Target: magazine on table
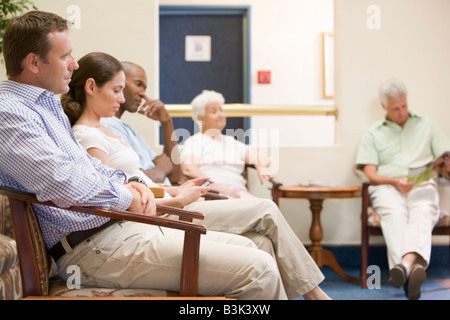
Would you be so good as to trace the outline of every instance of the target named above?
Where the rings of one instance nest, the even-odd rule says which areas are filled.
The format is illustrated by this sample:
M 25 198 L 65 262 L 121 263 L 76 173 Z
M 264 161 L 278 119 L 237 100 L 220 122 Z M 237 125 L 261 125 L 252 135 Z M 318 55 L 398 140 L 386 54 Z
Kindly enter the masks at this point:
M 416 185 L 429 180 L 432 178 L 435 167 L 434 166 L 436 161 L 446 156 L 450 157 L 450 152 L 444 152 L 443 154 L 438 157 L 434 160 L 422 166 L 414 168 L 410 168 L 408 173 L 408 177 L 407 177 L 409 182 L 414 182 Z

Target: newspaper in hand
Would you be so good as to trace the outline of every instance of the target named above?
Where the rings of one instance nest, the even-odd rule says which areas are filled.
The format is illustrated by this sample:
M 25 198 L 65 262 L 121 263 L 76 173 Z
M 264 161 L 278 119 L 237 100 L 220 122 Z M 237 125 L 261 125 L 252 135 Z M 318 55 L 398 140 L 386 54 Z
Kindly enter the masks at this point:
M 434 161 L 427 163 L 426 165 L 415 168 L 410 168 L 408 172 L 408 182 L 414 182 L 416 186 L 417 185 L 423 182 L 430 180 L 432 176 L 433 172 L 433 167 Z
M 417 185 L 423 182 L 427 181 L 431 179 L 433 175 L 435 167 L 435 163 L 438 159 L 448 156 L 446 157 L 450 156 L 450 152 L 445 152 L 435 160 L 430 162 L 425 165 L 415 168 L 410 168 L 408 172 L 408 182 L 414 182 L 416 186 Z

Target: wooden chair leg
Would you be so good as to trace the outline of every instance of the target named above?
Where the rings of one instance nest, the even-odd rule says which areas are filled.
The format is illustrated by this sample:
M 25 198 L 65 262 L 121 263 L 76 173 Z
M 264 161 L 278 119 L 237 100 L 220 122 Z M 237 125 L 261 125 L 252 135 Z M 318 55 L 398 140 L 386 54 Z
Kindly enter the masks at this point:
M 360 267 L 361 287 L 365 290 L 367 287 L 367 274 L 369 251 L 369 242 L 368 225 L 367 227 L 368 219 L 368 212 L 369 200 L 368 189 L 369 183 L 363 183 L 362 188 L 362 202 L 361 225 L 361 255 Z
M 368 242 L 369 242 L 367 231 L 367 230 L 364 226 L 362 231 L 361 248 L 361 259 L 360 264 L 361 268 L 360 270 L 361 284 L 361 288 L 366 289 L 367 289 L 367 272 L 368 264 L 369 250 L 369 246 Z

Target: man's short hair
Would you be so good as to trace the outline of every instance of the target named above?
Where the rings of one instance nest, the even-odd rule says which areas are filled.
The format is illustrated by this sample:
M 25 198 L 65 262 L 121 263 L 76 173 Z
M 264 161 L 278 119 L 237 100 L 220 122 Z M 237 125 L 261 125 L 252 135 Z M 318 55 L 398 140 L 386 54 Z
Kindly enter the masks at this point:
M 46 62 L 48 53 L 51 48 L 47 35 L 52 32 L 56 31 L 60 32 L 68 29 L 67 20 L 53 13 L 41 11 L 31 11 L 23 15 L 12 18 L 8 25 L 3 38 L 3 51 L 7 75 L 14 76 L 20 75 L 23 70 L 23 61 L 28 54 L 32 52 L 36 54 Z
M 381 84 L 379 89 L 379 93 L 380 99 L 383 105 L 386 106 L 388 105 L 388 99 L 393 98 L 399 98 L 407 95 L 407 89 L 404 83 L 401 81 L 397 79 L 388 79 Z

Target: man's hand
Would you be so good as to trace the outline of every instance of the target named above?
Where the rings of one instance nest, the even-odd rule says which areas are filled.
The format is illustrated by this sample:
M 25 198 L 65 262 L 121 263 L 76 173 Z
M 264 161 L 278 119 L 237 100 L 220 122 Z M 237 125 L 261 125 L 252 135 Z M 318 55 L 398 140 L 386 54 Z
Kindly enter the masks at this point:
M 157 121 L 164 122 L 171 120 L 171 118 L 168 112 L 165 107 L 164 103 L 159 100 L 154 99 L 150 99 L 149 97 L 144 94 L 142 94 L 142 98 L 145 100 L 143 105 L 139 108 L 138 113 L 142 114 L 152 119 Z
M 173 169 L 173 165 L 171 159 L 164 153 L 162 153 L 154 158 L 152 161 L 153 161 L 156 167 L 160 168 L 165 174 L 165 175 L 169 174 L 172 170 Z
M 146 215 L 156 215 L 156 205 L 154 196 L 150 189 L 145 185 L 141 183 L 135 182 L 130 182 L 125 185 L 133 196 L 132 202 L 128 209 L 130 212 L 139 213 Z
M 435 162 L 434 166 L 437 171 L 444 177 L 447 179 L 450 179 L 450 157 L 449 155 L 445 155 L 445 156 L 438 158 Z
M 144 172 L 153 182 L 158 183 L 163 183 L 167 175 L 169 175 L 173 168 L 173 165 L 169 157 L 164 153 L 159 155 L 153 159 L 155 166 L 154 168 L 148 170 L 144 170 Z
M 377 165 L 364 165 L 363 171 L 366 175 L 371 183 L 375 185 L 387 184 L 391 185 L 399 190 L 403 194 L 405 194 L 412 190 L 415 184 L 414 182 L 408 182 L 407 177 L 394 178 L 383 176 L 377 174 Z
M 412 189 L 414 186 L 415 185 L 414 182 L 408 182 L 407 178 L 405 177 L 401 177 L 403 178 L 399 178 L 395 179 L 395 181 L 394 186 L 403 194 L 405 194 L 412 190 Z

